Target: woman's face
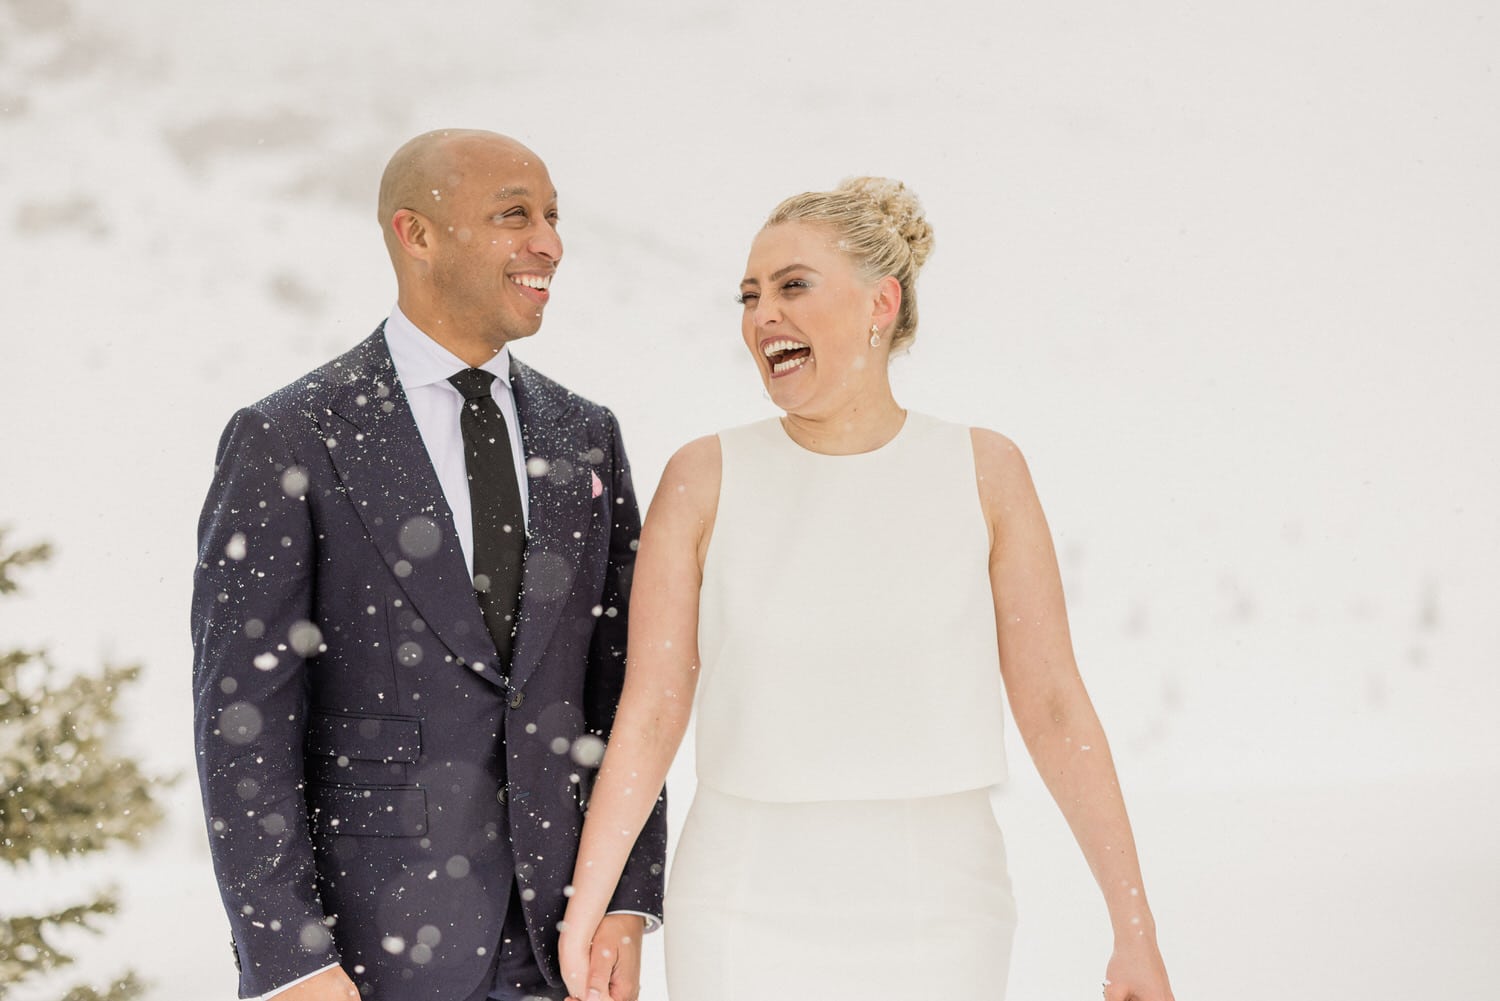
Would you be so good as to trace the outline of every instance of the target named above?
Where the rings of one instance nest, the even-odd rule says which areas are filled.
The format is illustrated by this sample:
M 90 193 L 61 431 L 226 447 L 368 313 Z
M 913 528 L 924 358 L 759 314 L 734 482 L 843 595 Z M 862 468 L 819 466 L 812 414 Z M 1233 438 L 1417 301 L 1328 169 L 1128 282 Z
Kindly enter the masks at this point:
M 830 414 L 852 401 L 875 380 L 884 380 L 886 346 L 875 349 L 869 344 L 871 323 L 879 310 L 877 288 L 864 280 L 826 227 L 790 221 L 763 228 L 752 244 L 740 297 L 743 304 L 742 334 L 774 403 L 787 412 L 812 417 Z

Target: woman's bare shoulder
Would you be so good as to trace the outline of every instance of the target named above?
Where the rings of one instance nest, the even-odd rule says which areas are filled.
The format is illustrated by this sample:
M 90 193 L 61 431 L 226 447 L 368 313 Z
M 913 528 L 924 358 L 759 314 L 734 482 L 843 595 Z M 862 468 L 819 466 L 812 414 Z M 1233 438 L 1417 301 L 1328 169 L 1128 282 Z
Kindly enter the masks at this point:
M 697 438 L 681 446 L 668 461 L 666 469 L 677 475 L 694 478 L 702 478 L 709 477 L 715 480 L 719 477 L 722 461 L 721 441 L 716 433 Z
M 684 518 L 691 521 L 710 519 L 716 509 L 721 477 L 722 455 L 718 435 L 708 435 L 693 440 L 682 446 L 671 456 L 665 466 L 650 506 L 675 520 Z
M 1020 501 L 1034 499 L 1035 492 L 1027 462 L 1018 445 L 1009 437 L 991 429 L 971 426 L 970 433 L 973 448 L 976 474 L 981 500 L 988 516 L 1002 517 Z
M 1026 472 L 1026 461 L 1018 445 L 1009 437 L 999 432 L 983 427 L 969 427 L 974 453 L 977 473 L 983 478 L 1002 480 Z

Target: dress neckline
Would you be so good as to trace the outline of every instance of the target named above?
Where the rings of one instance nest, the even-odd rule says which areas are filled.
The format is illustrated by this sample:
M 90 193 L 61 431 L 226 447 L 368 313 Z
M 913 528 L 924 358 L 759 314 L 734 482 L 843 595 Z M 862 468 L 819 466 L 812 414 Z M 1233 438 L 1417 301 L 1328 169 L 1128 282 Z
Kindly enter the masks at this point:
M 906 436 L 917 415 L 909 409 L 905 409 L 902 424 L 891 438 L 872 449 L 860 452 L 848 453 L 830 453 L 820 452 L 807 447 L 796 441 L 787 430 L 782 418 L 773 418 L 772 422 L 777 435 L 798 452 L 814 457 L 838 460 L 851 460 L 877 455 L 892 448 Z

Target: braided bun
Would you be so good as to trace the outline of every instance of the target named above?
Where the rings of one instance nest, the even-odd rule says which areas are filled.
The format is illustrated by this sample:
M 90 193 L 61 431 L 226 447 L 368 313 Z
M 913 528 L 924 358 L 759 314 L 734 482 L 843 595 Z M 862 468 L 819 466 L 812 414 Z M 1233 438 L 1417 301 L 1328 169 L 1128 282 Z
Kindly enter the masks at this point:
M 836 190 L 849 192 L 869 200 L 891 229 L 909 245 L 918 270 L 924 265 L 933 248 L 933 229 L 926 219 L 918 197 L 900 181 L 882 177 L 861 176 L 845 179 Z

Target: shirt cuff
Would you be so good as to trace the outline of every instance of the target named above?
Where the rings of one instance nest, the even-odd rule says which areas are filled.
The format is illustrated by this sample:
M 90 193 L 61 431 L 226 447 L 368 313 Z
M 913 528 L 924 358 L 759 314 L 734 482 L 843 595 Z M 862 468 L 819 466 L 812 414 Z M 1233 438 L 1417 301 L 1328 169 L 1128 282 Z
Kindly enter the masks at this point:
M 649 934 L 657 930 L 662 927 L 662 921 L 655 916 L 644 912 L 632 910 L 615 910 L 606 912 L 606 916 L 613 914 L 626 914 L 638 916 L 643 918 L 645 922 L 644 933 Z
M 333 963 L 280 986 L 261 996 L 257 1001 L 269 1001 L 289 989 L 338 966 L 338 963 Z

